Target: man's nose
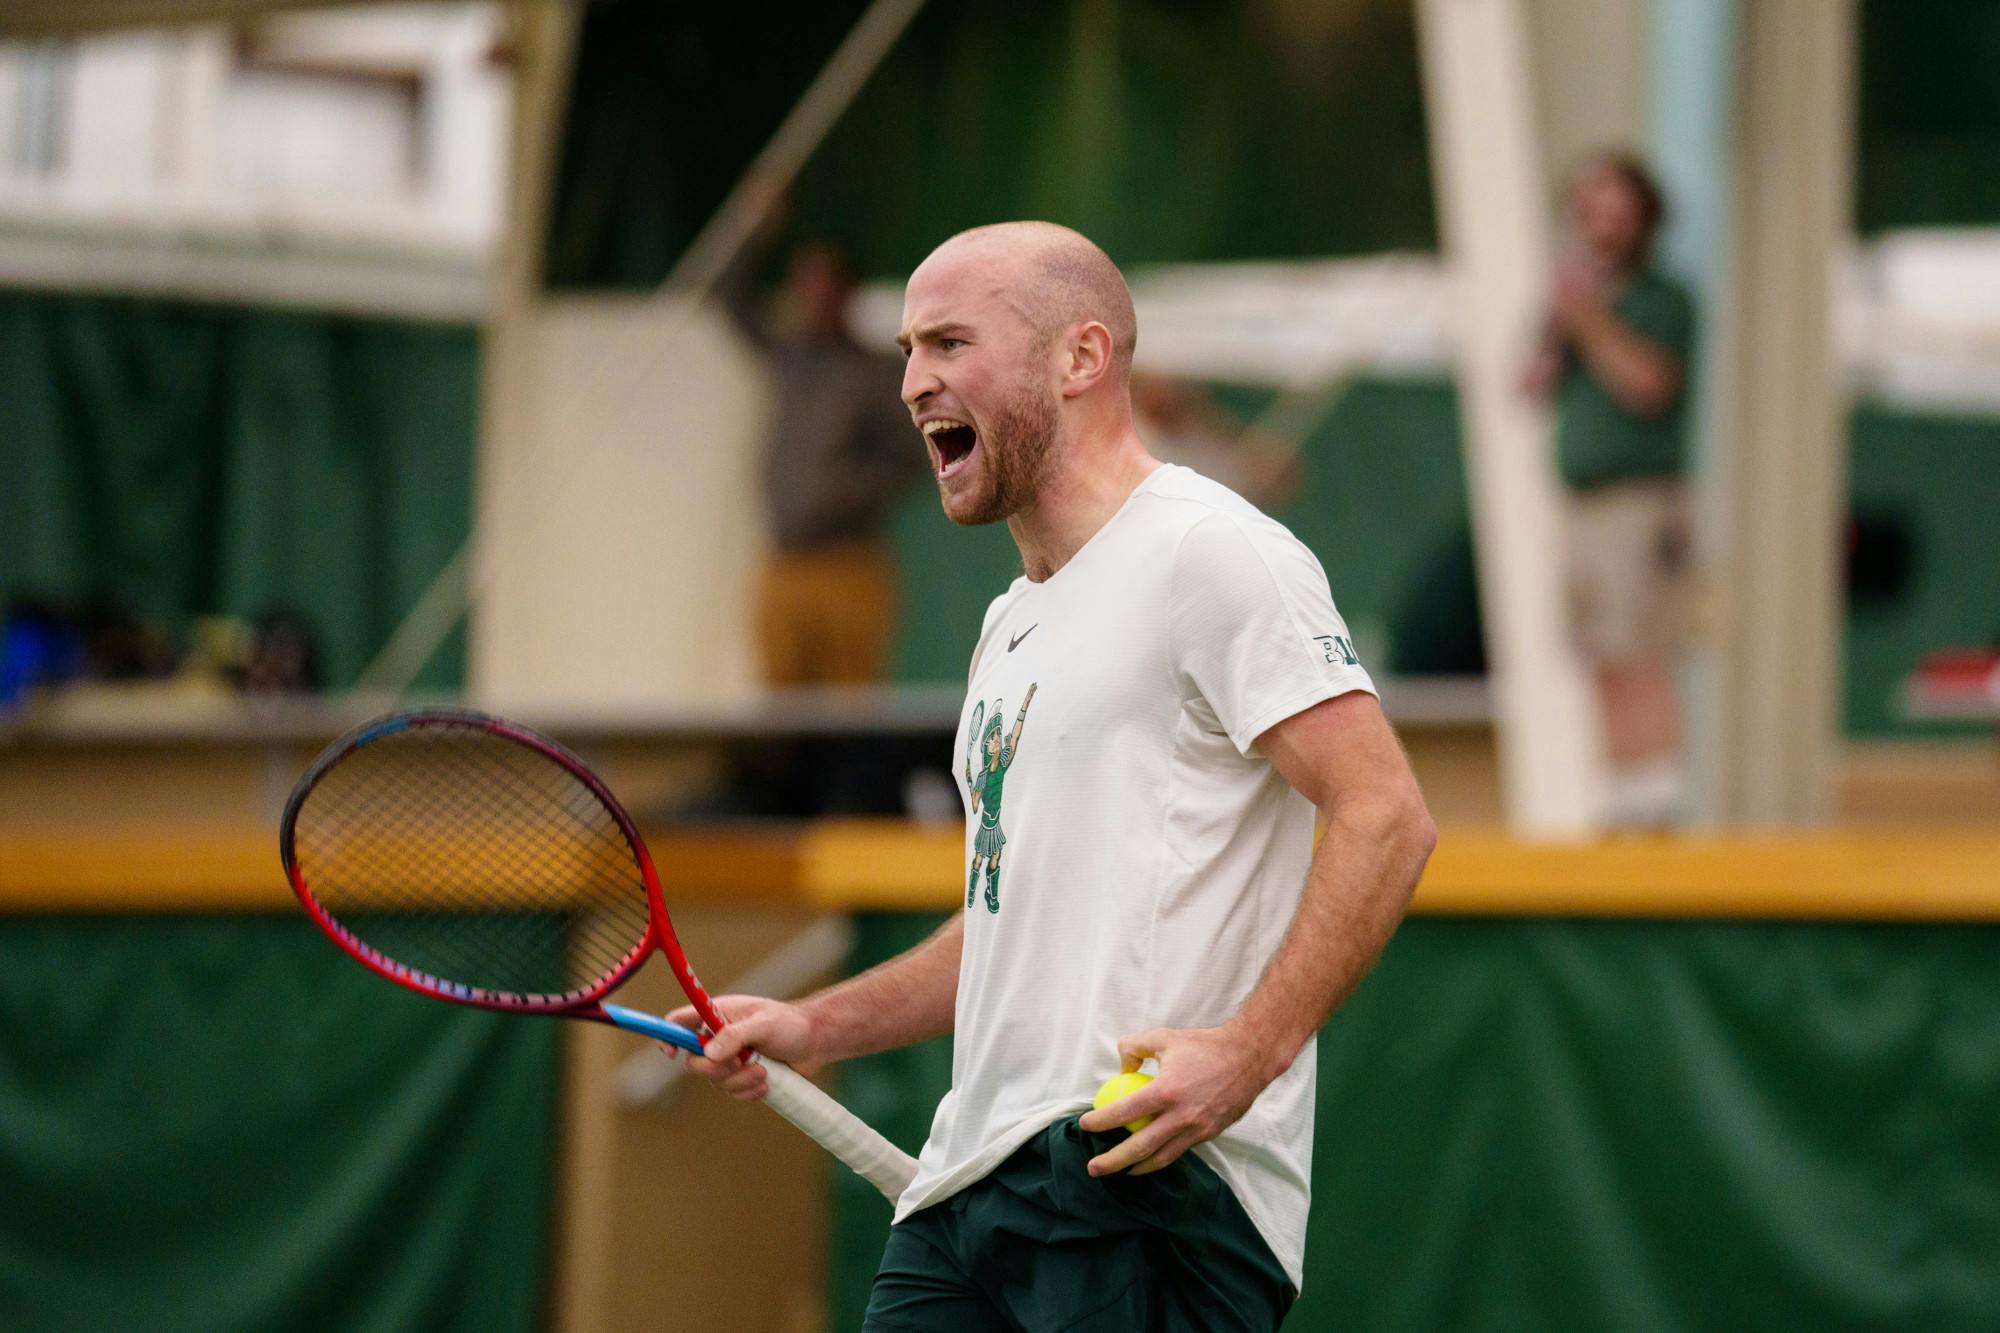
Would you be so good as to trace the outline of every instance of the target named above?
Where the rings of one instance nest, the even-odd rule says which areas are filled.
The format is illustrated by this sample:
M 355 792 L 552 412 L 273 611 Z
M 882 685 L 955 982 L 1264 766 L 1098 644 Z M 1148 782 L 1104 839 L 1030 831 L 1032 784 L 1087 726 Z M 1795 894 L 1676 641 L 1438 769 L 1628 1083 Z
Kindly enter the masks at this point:
M 921 358 L 913 355 L 906 363 L 901 395 L 903 401 L 913 409 L 919 406 L 923 400 L 941 387 L 935 376 L 924 367 Z

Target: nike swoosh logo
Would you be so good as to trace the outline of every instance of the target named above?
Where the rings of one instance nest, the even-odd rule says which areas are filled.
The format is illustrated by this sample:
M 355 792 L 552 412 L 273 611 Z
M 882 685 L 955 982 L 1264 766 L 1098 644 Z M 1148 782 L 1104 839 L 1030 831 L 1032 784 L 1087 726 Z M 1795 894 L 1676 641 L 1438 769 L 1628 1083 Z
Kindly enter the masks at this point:
M 1024 631 L 1018 636 L 1011 638 L 1008 648 L 1010 654 L 1030 634 L 1038 627 L 1038 621 L 1035 625 L 1031 625 L 1028 630 Z

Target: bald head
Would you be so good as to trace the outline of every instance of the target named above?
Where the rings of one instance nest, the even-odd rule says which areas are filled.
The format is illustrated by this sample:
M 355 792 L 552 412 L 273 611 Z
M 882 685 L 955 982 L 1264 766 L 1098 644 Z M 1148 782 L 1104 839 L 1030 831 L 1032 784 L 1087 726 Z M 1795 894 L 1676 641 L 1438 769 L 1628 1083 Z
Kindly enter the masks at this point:
M 991 262 L 1002 285 L 1001 295 L 1033 328 L 1044 346 L 1078 324 L 1094 321 L 1103 325 L 1111 336 L 1116 379 L 1123 381 L 1128 375 L 1138 335 L 1132 295 L 1120 271 L 1106 253 L 1082 234 L 1061 225 L 1036 220 L 983 225 L 954 235 L 933 252 L 933 260 L 972 254 Z
M 948 239 L 919 265 L 906 284 L 900 345 L 907 355 L 901 395 L 926 439 L 946 514 L 960 524 L 986 523 L 1037 512 L 1048 491 L 1048 478 L 1060 474 L 1075 483 L 1062 492 L 1073 501 L 1090 489 L 1080 478 L 1111 486 L 1142 476 L 1147 456 L 1132 426 L 1129 373 L 1137 336 L 1133 302 L 1120 272 L 1102 250 L 1071 229 L 1043 222 L 1018 222 L 976 228 Z

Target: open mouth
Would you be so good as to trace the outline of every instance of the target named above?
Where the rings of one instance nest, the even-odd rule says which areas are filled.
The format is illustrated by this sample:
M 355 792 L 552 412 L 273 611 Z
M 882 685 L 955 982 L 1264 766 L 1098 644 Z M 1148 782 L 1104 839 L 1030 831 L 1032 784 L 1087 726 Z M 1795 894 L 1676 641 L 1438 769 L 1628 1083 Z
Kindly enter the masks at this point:
M 957 419 L 939 418 L 924 423 L 923 432 L 934 450 L 938 477 L 942 481 L 964 468 L 977 446 L 978 440 L 975 428 Z

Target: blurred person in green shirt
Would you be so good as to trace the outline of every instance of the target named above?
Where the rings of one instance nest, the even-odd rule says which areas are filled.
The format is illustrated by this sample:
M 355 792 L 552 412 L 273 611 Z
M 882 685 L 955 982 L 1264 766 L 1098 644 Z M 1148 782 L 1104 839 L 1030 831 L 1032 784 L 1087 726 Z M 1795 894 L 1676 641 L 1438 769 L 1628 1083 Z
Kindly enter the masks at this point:
M 1695 316 L 1686 290 L 1651 266 L 1653 244 L 1664 214 L 1664 199 L 1649 170 L 1633 156 L 1614 152 L 1591 158 L 1569 182 L 1564 243 L 1553 265 L 1547 327 L 1523 378 L 1526 391 L 1551 403 L 1557 418 L 1557 463 L 1570 497 L 1567 527 L 1568 580 L 1573 629 L 1598 683 L 1610 779 L 1604 819 L 1614 825 L 1665 825 L 1681 814 L 1682 784 L 1674 661 L 1687 636 L 1690 550 L 1684 465 L 1684 403 Z

